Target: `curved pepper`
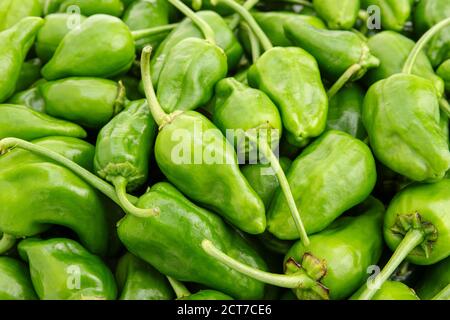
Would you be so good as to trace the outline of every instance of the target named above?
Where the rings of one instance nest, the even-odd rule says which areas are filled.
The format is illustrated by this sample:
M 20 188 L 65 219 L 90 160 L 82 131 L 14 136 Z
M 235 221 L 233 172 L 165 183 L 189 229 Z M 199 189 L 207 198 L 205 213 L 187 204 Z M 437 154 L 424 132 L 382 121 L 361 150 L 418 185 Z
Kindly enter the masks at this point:
M 134 61 L 135 53 L 134 39 L 127 25 L 117 18 L 109 15 L 98 14 L 87 18 L 79 27 L 72 30 L 64 37 L 50 61 L 42 68 L 42 75 L 48 80 L 53 80 L 73 76 L 112 77 L 128 70 Z
M 17 260 L 7 257 L 0 257 L 0 300 L 36 300 L 37 297 L 32 284 L 29 272 L 24 264 Z
M 121 257 L 118 263 L 116 271 L 116 279 L 119 290 L 121 293 L 119 299 L 122 300 L 173 300 L 174 294 L 170 285 L 166 278 L 150 265 L 130 253 L 127 253 Z
M 428 300 L 433 299 L 450 300 L 450 256 L 444 260 L 429 267 L 425 271 L 423 277 L 419 282 L 416 288 L 418 294 L 421 299 Z
M 293 163 L 287 172 L 287 177 L 307 232 L 309 234 L 321 231 L 347 210 L 365 200 L 373 190 L 376 180 L 376 172 L 375 161 L 369 148 L 361 141 L 343 132 L 331 130 L 327 132 L 305 149 L 302 153 Z M 294 222 L 282 193 L 278 190 L 273 199 L 267 216 L 268 230 L 280 239 L 287 240 L 299 239 Z
M 42 10 L 41 5 L 39 0 L 23 0 L 19 1 L 15 0 L 2 0 L 0 3 L 0 31 L 10 28 L 23 18 L 32 16 L 39 17 L 42 15 Z
M 95 78 L 85 78 L 73 77 L 60 80 L 47 82 L 39 85 L 40 92 L 45 102 L 46 113 L 55 117 L 71 121 L 83 126 L 90 128 L 101 128 L 123 109 L 125 100 L 125 91 L 123 85 L 110 80 Z
M 0 78 L 0 103 L 4 101 L 14 93 L 24 61 L 28 51 L 33 44 L 33 40 L 37 32 L 44 22 L 42 18 L 36 17 L 28 17 L 21 20 L 11 28 L 0 32 L 0 43 L 2 44 L 0 50 L 0 59 L 2 62 L 0 65 L 0 74 L 2 75 Z
M 70 136 L 80 138 L 84 138 L 88 135 L 85 130 L 76 124 L 66 121 L 54 118 L 50 116 L 20 105 L 0 104 L 0 138 L 11 137 L 15 137 L 27 140 L 31 140 L 43 137 L 55 135 L 64 136 Z
M 40 71 L 42 65 L 42 61 L 38 58 L 35 58 L 24 62 L 21 68 L 18 79 L 16 83 L 15 92 L 23 91 L 29 88 L 36 82 L 41 78 Z
M 339 1 L 333 0 L 313 0 L 312 3 L 315 10 L 319 16 L 326 21 L 329 28 L 332 29 L 351 29 L 355 24 L 357 20 L 360 7 L 360 0 L 343 0 Z
M 84 15 L 89 16 L 96 14 L 105 14 L 118 17 L 122 15 L 124 9 L 124 5 L 121 0 L 47 0 L 44 10 L 45 16 L 51 13 L 60 12 L 67 12 L 76 6 L 78 12 Z
M 386 281 L 380 288 L 377 292 L 373 297 L 372 300 L 420 300 L 416 294 L 413 289 L 410 288 L 406 285 L 401 282 L 395 281 Z M 356 299 L 358 296 L 358 292 L 353 295 L 351 299 Z
M 29 239 L 21 241 L 18 246 L 18 250 L 21 258 L 28 262 L 30 266 L 31 279 L 34 285 L 37 294 L 41 300 L 111 300 L 116 298 L 117 290 L 113 274 L 103 262 L 100 258 L 90 253 L 78 243 L 70 239 L 56 238 L 51 240 Z
M 448 95 L 449 93 L 450 95 L 450 58 L 443 63 L 441 65 L 438 69 L 437 71 L 437 75 L 443 79 L 445 84 L 445 89 Z
M 363 8 L 367 8 L 370 6 L 377 6 L 380 11 L 380 19 L 381 24 L 384 29 L 396 31 L 402 31 L 407 21 L 410 16 L 412 9 L 412 0 L 361 0 L 361 4 Z
M 45 102 L 42 96 L 39 91 L 39 88 L 36 86 L 24 91 L 18 92 L 8 99 L 7 103 L 9 104 L 16 105 L 25 106 L 33 110 L 41 113 L 45 113 Z M 82 138 L 87 134 L 84 132 L 83 136 L 79 136 Z M 81 126 L 80 130 L 81 132 Z

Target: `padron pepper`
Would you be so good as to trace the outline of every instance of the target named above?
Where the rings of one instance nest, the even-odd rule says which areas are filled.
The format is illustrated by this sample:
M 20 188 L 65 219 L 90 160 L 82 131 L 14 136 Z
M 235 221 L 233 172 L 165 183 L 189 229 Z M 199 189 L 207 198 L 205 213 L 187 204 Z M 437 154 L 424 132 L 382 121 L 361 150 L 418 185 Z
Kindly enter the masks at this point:
M 384 283 L 373 297 L 372 300 L 420 300 L 416 293 L 404 283 L 396 281 L 391 281 L 389 280 Z M 350 298 L 355 301 L 358 297 L 359 291 Z
M 423 277 L 417 285 L 417 292 L 420 298 L 426 300 L 434 299 L 437 300 L 450 300 L 450 256 L 444 260 L 440 262 L 428 267 L 424 272 Z
M 24 62 L 22 66 L 16 83 L 15 92 L 23 91 L 31 87 L 35 82 L 39 81 L 41 77 L 40 72 L 42 66 L 42 62 L 39 58 L 35 58 Z
M 31 282 L 30 274 L 26 266 L 21 262 L 13 258 L 0 256 L 0 300 L 36 300 L 37 297 Z
M 100 258 L 92 254 L 77 242 L 69 239 L 57 238 L 46 240 L 32 238 L 21 241 L 18 245 L 18 250 L 21 258 L 29 263 L 31 278 L 38 297 L 42 300 L 112 300 L 116 298 L 117 290 L 113 274 Z
M 440 66 L 437 71 L 437 75 L 443 79 L 445 84 L 445 89 L 448 95 L 449 94 L 450 96 L 450 58 L 440 65 Z
M 42 15 L 42 10 L 40 0 L 23 0 L 19 1 L 15 0 L 2 0 L 0 3 L 0 31 L 10 28 L 23 18 L 32 16 L 39 17 Z
M 411 14 L 413 4 L 411 0 L 361 0 L 361 4 L 363 8 L 367 8 L 371 6 L 375 6 L 379 8 L 380 12 L 380 20 L 383 29 L 397 31 L 402 31 Z
M 44 10 L 45 15 L 48 15 L 49 13 L 62 12 L 68 12 L 72 10 L 77 10 L 77 13 L 80 13 L 84 15 L 89 16 L 96 14 L 105 14 L 118 17 L 122 16 L 124 5 L 121 0 L 47 0 Z
M 265 283 L 292 289 L 299 300 L 331 299 L 335 300 L 348 298 L 367 278 L 367 268 L 377 262 L 381 255 L 383 246 L 382 231 L 382 223 L 384 208 L 381 202 L 371 197 L 361 207 L 357 208 L 359 215 L 340 218 L 323 231 L 310 237 L 311 243 L 307 248 L 300 241 L 294 244 L 285 257 L 285 275 L 280 275 L 258 270 L 235 259 L 224 252 L 213 243 L 207 239 L 202 242 L 203 250 L 213 258 L 236 271 Z
M 42 18 L 36 17 L 28 17 L 21 20 L 11 28 L 0 32 L 0 41 L 1 45 L 0 52 L 0 61 L 3 61 L 0 65 L 0 74 L 2 75 L 0 79 L 0 103 L 4 102 L 9 97 L 14 93 L 23 63 L 30 48 L 33 44 L 34 38 L 39 29 L 44 22 Z
M 360 0 L 343 0 L 339 1 L 333 0 L 313 0 L 312 2 L 314 9 L 317 13 L 319 17 L 326 21 L 327 25 L 330 29 L 341 29 L 347 30 L 352 28 L 355 24 L 357 20 L 360 7 Z
M 184 286 L 184 284 L 170 277 L 168 277 L 169 282 L 176 294 L 178 300 L 204 300 L 202 301 L 209 300 L 233 300 L 233 298 L 229 296 L 218 291 L 209 289 L 201 290 L 193 294 Z
M 37 86 L 36 86 L 29 89 L 19 92 L 15 94 L 7 100 L 7 104 L 24 106 L 41 113 L 45 113 L 45 102 Z

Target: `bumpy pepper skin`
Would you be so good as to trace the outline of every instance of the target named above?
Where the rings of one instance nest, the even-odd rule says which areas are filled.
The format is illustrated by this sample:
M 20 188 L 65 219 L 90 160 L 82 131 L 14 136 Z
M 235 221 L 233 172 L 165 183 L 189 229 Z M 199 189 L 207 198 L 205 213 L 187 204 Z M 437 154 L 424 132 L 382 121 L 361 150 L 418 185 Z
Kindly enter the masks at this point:
M 37 81 L 41 78 L 40 71 L 42 65 L 42 61 L 38 58 L 35 58 L 24 62 L 21 69 L 16 85 L 15 92 L 23 91 L 29 88 Z
M 37 56 L 43 61 L 46 62 L 51 59 L 65 35 L 85 21 L 86 17 L 79 15 L 75 16 L 71 14 L 63 13 L 55 13 L 55 14 L 46 15 L 44 24 L 37 34 L 36 39 L 35 48 Z
M 23 0 L 19 1 L 15 0 L 2 0 L 0 3 L 0 31 L 10 28 L 23 18 L 32 16 L 39 17 L 42 15 L 42 9 L 39 0 Z
M 280 112 L 283 124 L 287 132 L 291 143 L 302 146 L 311 138 L 319 136 L 325 129 L 328 106 L 328 99 L 322 83 L 318 66 L 316 60 L 309 54 L 301 48 L 288 47 L 288 48 L 277 47 L 265 52 L 250 68 L 247 75 L 249 84 L 253 87 L 265 92 L 277 106 Z
M 242 237 L 222 221 L 218 216 L 203 209 L 193 204 L 171 185 L 167 183 L 158 183 L 138 201 L 138 206 L 144 208 L 159 207 L 161 211 L 160 215 L 154 217 L 142 218 L 128 215 L 120 221 L 118 228 L 119 237 L 129 251 L 152 265 L 161 272 L 178 280 L 196 282 L 218 290 L 238 299 L 262 299 L 264 292 L 264 285 L 260 282 L 245 276 L 225 266 L 207 254 L 201 247 L 201 243 L 204 238 L 209 239 L 230 255 L 247 264 L 263 270 L 267 268 L 264 262 Z
M 383 204 L 374 198 L 370 198 L 359 209 L 360 216 L 351 216 L 340 218 L 323 231 L 310 237 L 311 243 L 307 248 L 299 240 L 285 256 L 285 262 L 291 257 L 304 268 L 307 274 L 312 276 L 321 266 L 322 270 L 320 282 L 329 289 L 329 298 L 333 300 L 345 299 L 361 286 L 368 276 L 367 268 L 377 263 L 381 255 L 383 247 L 382 226 L 384 208 Z M 293 289 L 299 299 L 308 299 L 306 293 L 301 289 Z M 312 269 L 307 269 L 312 265 L 305 264 L 312 256 L 313 258 Z M 318 268 L 314 268 L 314 264 L 318 264 Z
M 372 298 L 371 300 L 397 300 L 395 301 L 402 300 L 420 300 L 416 294 L 413 289 L 410 288 L 406 285 L 401 282 L 395 281 L 385 281 Z M 352 296 L 352 299 L 356 299 L 360 290 Z
M 52 224 L 67 227 L 75 232 L 84 246 L 94 253 L 103 255 L 107 253 L 109 242 L 110 231 L 108 203 L 92 188 L 69 170 L 40 158 L 31 157 L 25 153 L 16 154 L 19 150 L 14 150 L 0 157 L 0 200 L 3 204 L 0 208 L 0 230 L 7 234 L 18 237 L 28 237 L 37 235 L 49 229 Z M 53 139 L 35 142 L 64 155 L 73 161 L 78 161 L 80 165 L 89 164 L 88 170 L 92 165 L 94 151 L 92 146 L 86 147 L 87 143 L 81 140 L 58 137 L 55 142 L 50 141 Z M 89 156 L 89 161 L 85 160 Z
M 363 113 L 363 121 L 368 133 L 371 147 L 377 159 L 394 171 L 416 181 L 437 180 L 442 179 L 450 166 L 450 154 L 447 140 L 440 126 L 440 113 L 437 92 L 432 82 L 424 78 L 413 75 L 398 74 L 376 83 L 369 89 L 364 100 Z
M 330 99 L 327 120 L 327 129 L 342 131 L 347 133 L 358 139 L 363 140 L 368 136 L 362 122 L 362 110 L 365 93 L 363 89 L 358 84 L 350 83 L 344 87 L 334 96 Z
M 21 241 L 18 246 L 18 250 L 21 257 L 29 263 L 31 278 L 37 294 L 41 300 L 111 300 L 116 298 L 117 290 L 113 274 L 103 262 L 100 258 L 90 253 L 82 246 L 78 243 L 70 239 L 56 238 L 48 240 L 32 239 L 34 238 Z
M 34 37 L 43 23 L 43 19 L 38 17 L 28 17 L 23 19 L 9 29 L 0 32 L 0 42 L 2 45 L 0 51 L 0 74 L 2 75 L 0 79 L 0 103 L 4 101 L 14 93 L 23 63 L 28 51 L 32 45 Z
M 177 111 L 193 110 L 205 104 L 212 98 L 215 86 L 217 82 L 225 77 L 228 71 L 226 54 L 220 47 L 205 40 L 196 38 L 188 38 L 183 40 L 172 48 L 167 56 L 167 61 L 161 70 L 157 88 L 157 96 L 160 103 L 166 113 Z
M 85 138 L 87 134 L 83 128 L 73 123 L 55 118 L 31 109 L 20 105 L 0 104 L 0 138 L 13 137 L 20 138 L 26 140 L 30 140 L 48 136 L 53 136 L 57 135 L 62 136 L 68 136 L 81 138 Z
M 191 20 L 186 17 L 166 38 L 160 45 L 154 54 L 151 64 L 151 73 L 154 86 L 158 83 L 161 72 L 173 47 L 179 44 L 182 40 L 193 37 L 203 39 L 203 34 Z M 196 13 L 200 18 L 204 20 L 213 28 L 217 45 L 223 49 L 228 59 L 228 67 L 231 71 L 238 64 L 243 52 L 242 48 L 233 32 L 228 26 L 223 18 L 216 13 L 211 11 L 200 11 Z
M 439 67 L 437 71 L 437 75 L 443 79 L 445 84 L 445 89 L 448 94 L 450 94 L 450 59 L 448 59 Z
M 60 12 L 66 12 L 71 10 L 71 6 L 77 6 L 81 14 L 88 16 L 96 14 L 105 14 L 118 17 L 122 17 L 121 16 L 124 10 L 124 4 L 119 0 L 59 0 L 60 4 L 58 10 Z
M 416 288 L 418 294 L 421 299 L 428 300 L 434 297 L 450 283 L 450 257 L 438 263 L 427 268 L 424 273 L 423 278 L 419 282 Z M 448 296 L 447 299 L 450 299 Z
M 124 105 L 125 93 L 122 85 L 110 80 L 95 78 L 85 78 L 74 77 L 53 81 L 47 82 L 39 86 L 40 92 L 45 102 L 46 113 L 55 117 L 71 121 L 88 128 L 95 128 L 99 129 L 109 122 L 113 117 L 121 111 Z
M 152 117 L 146 100 L 140 100 L 129 103 L 125 110 L 112 119 L 100 132 L 97 137 L 96 150 L 94 161 L 95 172 L 101 177 L 111 182 L 118 177 L 123 177 L 127 182 L 127 191 L 133 191 L 147 181 L 148 175 L 151 152 L 156 134 L 156 125 Z
M 33 87 L 24 91 L 18 92 L 8 99 L 7 103 L 15 105 L 25 106 L 33 110 L 41 113 L 45 113 L 45 102 L 40 93 L 38 87 Z M 84 132 L 82 138 L 87 134 Z
M 133 37 L 127 25 L 117 18 L 109 15 L 98 14 L 87 18 L 79 27 L 72 30 L 64 37 L 50 61 L 42 68 L 42 75 L 48 80 L 53 80 L 73 76 L 112 77 L 128 70 L 131 66 L 135 57 L 135 47 Z
M 166 277 L 160 273 L 150 265 L 130 253 L 127 253 L 121 257 L 118 263 L 115 275 L 120 294 L 119 300 L 172 300 L 174 297 L 174 293 Z
M 305 149 L 302 153 L 293 163 L 286 174 L 298 208 L 301 213 L 306 230 L 308 234 L 319 232 L 325 228 L 344 212 L 366 199 L 374 188 L 376 180 L 376 172 L 375 161 L 369 148 L 361 141 L 343 132 L 331 130 L 327 132 Z M 278 189 L 268 212 L 268 230 L 280 239 L 291 240 L 298 239 L 298 233 L 283 194 Z
M 403 238 L 402 231 L 407 231 L 411 228 L 427 228 L 430 223 L 435 231 L 426 235 L 423 244 L 417 247 L 408 255 L 407 260 L 415 264 L 422 265 L 430 265 L 438 262 L 446 258 L 450 255 L 450 219 L 448 218 L 450 214 L 450 179 L 445 179 L 437 183 L 412 185 L 404 189 L 394 197 L 389 206 L 386 213 L 384 227 L 384 235 L 387 245 L 393 250 L 397 247 Z M 417 226 L 409 225 L 401 221 L 417 213 L 420 217 L 421 225 Z M 426 257 L 426 250 L 428 254 Z
M 7 257 L 0 257 L 0 300 L 36 300 L 37 298 L 36 294 L 32 285 L 29 272 L 24 264 L 17 260 Z
M 196 293 L 180 299 L 178 300 L 204 300 L 202 301 L 209 300 L 233 300 L 233 298 L 228 295 L 225 294 L 214 290 L 202 290 Z
M 362 7 L 367 8 L 373 5 L 379 7 L 381 16 L 380 18 L 383 29 L 397 31 L 402 31 L 411 14 L 412 4 L 411 0 L 361 0 Z
M 251 234 L 260 234 L 266 229 L 266 221 L 264 205 L 262 201 L 248 183 L 240 171 L 236 154 L 232 145 L 228 142 L 219 129 L 214 126 L 212 122 L 202 115 L 192 111 L 188 111 L 176 117 L 176 118 L 162 128 L 157 137 L 154 150 L 157 164 L 168 180 L 191 199 L 200 203 L 220 214 L 227 220 L 242 230 Z
M 337 79 L 343 74 L 352 66 L 359 64 L 362 68 L 351 78 L 354 80 L 360 79 L 369 69 L 377 67 L 379 63 L 378 59 L 371 54 L 366 41 L 360 36 L 355 33 L 350 31 L 330 30 L 318 29 L 301 20 L 297 20 L 284 26 L 286 34 L 296 46 L 299 46 L 311 54 L 316 59 L 322 71 L 329 79 Z
M 327 22 L 328 27 L 331 29 L 343 29 L 347 30 L 352 28 L 356 22 L 360 8 L 360 0 L 343 0 L 339 1 L 331 0 L 312 0 L 313 6 L 319 16 L 320 17 Z
M 415 44 L 413 41 L 399 33 L 392 31 L 383 31 L 368 39 L 368 45 L 372 54 L 380 60 L 380 67 L 369 70 L 364 78 L 365 83 L 369 85 L 369 86 L 380 80 L 385 79 L 393 75 L 401 72 L 410 52 L 411 52 Z M 412 70 L 412 74 L 426 78 L 433 82 L 440 96 L 443 94 L 444 86 L 442 79 L 436 75 L 430 62 L 425 53 L 421 52 L 417 58 Z

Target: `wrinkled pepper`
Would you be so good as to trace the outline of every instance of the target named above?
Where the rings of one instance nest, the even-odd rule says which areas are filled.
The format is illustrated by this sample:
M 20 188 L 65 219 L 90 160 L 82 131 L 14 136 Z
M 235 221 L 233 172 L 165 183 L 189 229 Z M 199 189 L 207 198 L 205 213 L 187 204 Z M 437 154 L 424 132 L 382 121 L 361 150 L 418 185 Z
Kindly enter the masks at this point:
M 363 8 L 367 8 L 370 6 L 377 6 L 380 11 L 380 19 L 381 25 L 383 29 L 397 31 L 402 31 L 411 14 L 412 8 L 412 0 L 361 0 L 361 4 Z
M 7 257 L 0 257 L 0 300 L 36 300 L 37 297 L 33 287 L 28 269 L 23 263 L 15 259 Z
M 355 24 L 357 20 L 360 7 L 360 0 L 343 0 L 339 1 L 333 0 L 312 0 L 313 6 L 319 17 L 320 17 L 327 22 L 327 26 L 331 29 L 341 29 L 347 30 L 352 28 Z

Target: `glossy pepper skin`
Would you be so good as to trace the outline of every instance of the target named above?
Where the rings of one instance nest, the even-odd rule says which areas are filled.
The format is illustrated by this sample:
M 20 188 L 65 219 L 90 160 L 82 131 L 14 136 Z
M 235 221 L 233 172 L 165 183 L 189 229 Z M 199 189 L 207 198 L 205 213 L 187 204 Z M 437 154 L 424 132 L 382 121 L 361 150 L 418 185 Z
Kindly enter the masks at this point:
M 376 180 L 376 174 L 375 161 L 369 148 L 361 141 L 343 132 L 331 130 L 327 132 L 305 149 L 293 163 L 286 174 L 308 234 L 312 234 L 321 231 L 347 210 L 360 203 L 366 199 L 374 188 Z M 286 202 L 280 190 L 277 190 L 268 213 L 268 230 L 278 238 L 284 240 L 293 240 L 298 238 L 294 223 Z
M 69 239 L 57 238 L 46 240 L 34 239 L 32 238 L 21 241 L 18 246 L 18 250 L 21 258 L 29 263 L 31 278 L 37 294 L 41 300 L 111 300 L 116 298 L 117 290 L 113 274 L 103 262 L 100 258 L 92 254 L 77 242 Z
M 377 263 L 381 255 L 383 247 L 382 226 L 384 207 L 382 203 L 373 198 L 369 199 L 356 209 L 360 215 L 343 217 L 337 220 L 325 230 L 310 237 L 311 243 L 309 247 L 305 247 L 300 241 L 296 243 L 285 256 L 285 263 L 292 259 L 297 263 L 302 266 L 308 275 L 328 288 L 329 299 L 334 300 L 345 299 L 355 291 L 368 277 L 367 268 Z M 299 299 L 310 299 L 309 292 L 301 289 L 293 289 Z M 288 274 L 293 271 L 287 269 Z M 300 268 L 297 266 L 294 270 Z
M 183 40 L 172 48 L 167 56 L 167 61 L 162 68 L 160 74 L 157 87 L 157 96 L 160 103 L 164 110 L 169 113 L 176 111 L 194 110 L 201 106 L 205 105 L 213 96 L 214 88 L 217 82 L 225 77 L 228 71 L 227 61 L 227 57 L 224 51 L 216 45 L 202 39 L 191 37 Z
M 380 18 L 383 29 L 397 31 L 402 31 L 411 14 L 412 8 L 412 0 L 361 0 L 362 7 L 367 8 L 373 5 L 379 7 L 381 16 Z
M 23 263 L 15 259 L 7 257 L 0 257 L 0 300 L 36 300 L 37 297 L 33 287 L 28 269 Z
M 55 117 L 71 121 L 88 128 L 93 128 L 100 129 L 105 125 L 117 114 L 123 109 L 125 100 L 125 91 L 122 85 L 110 80 L 97 78 L 93 78 L 72 77 L 54 81 L 50 81 L 42 84 L 38 87 L 45 102 L 46 113 Z
M 420 300 L 416 293 L 413 290 L 403 283 L 398 281 L 386 281 L 380 288 L 372 298 L 371 300 Z M 352 300 L 353 299 L 358 297 L 358 292 L 352 296 Z
M 124 8 L 124 4 L 119 0 L 49 0 L 46 5 L 45 12 L 46 15 L 50 13 L 61 12 L 65 12 L 69 11 L 72 7 L 70 6 L 78 7 L 77 11 L 79 10 L 82 15 L 90 16 L 96 14 L 105 14 L 118 17 L 122 15 Z
M 415 43 L 410 39 L 397 32 L 391 31 L 383 31 L 369 38 L 368 45 L 372 54 L 380 60 L 380 67 L 369 70 L 363 80 L 367 85 L 371 85 L 380 80 L 385 79 L 393 75 L 401 72 L 410 52 L 414 47 Z M 430 62 L 425 53 L 421 52 L 417 58 L 412 70 L 412 74 L 423 77 L 432 81 L 440 97 L 443 93 L 444 89 L 444 85 L 441 78 L 436 75 Z
M 125 179 L 127 182 L 126 186 L 128 191 L 134 191 L 145 183 L 148 178 L 151 151 L 153 147 L 157 129 L 145 99 L 131 102 L 127 105 L 126 109 L 116 116 L 105 126 L 101 130 L 97 137 L 96 150 L 94 161 L 95 172 L 101 177 L 113 183 L 117 179 Z
M 21 20 L 11 28 L 0 32 L 0 42 L 2 45 L 0 49 L 0 73 L 2 76 L 0 79 L 0 103 L 3 102 L 14 93 L 23 63 L 29 50 L 33 43 L 36 34 L 43 23 L 43 19 L 38 17 L 28 17 Z
M 450 284 L 450 257 L 429 267 L 425 271 L 423 277 L 419 282 L 416 288 L 418 294 L 421 299 L 428 300 L 433 298 L 440 292 Z M 444 299 L 450 299 L 450 294 L 445 297 L 441 297 Z
M 87 17 L 80 15 L 74 16 L 73 14 L 63 13 L 55 13 L 55 14 L 46 15 L 44 24 L 37 34 L 36 39 L 35 48 L 37 56 L 43 61 L 46 62 L 51 59 L 65 35 L 85 21 Z
M 261 299 L 264 294 L 264 285 L 228 268 L 217 262 L 204 252 L 201 247 L 201 242 L 205 236 L 227 253 L 248 264 L 261 269 L 266 269 L 266 265 L 256 252 L 241 236 L 228 226 L 216 215 L 193 204 L 171 185 L 167 183 L 157 183 L 138 201 L 138 206 L 144 208 L 159 207 L 161 211 L 160 216 L 145 218 L 138 218 L 134 216 L 128 215 L 120 221 L 118 228 L 119 237 L 129 251 L 152 265 L 162 273 L 179 280 L 197 282 L 218 290 L 238 299 Z M 186 260 L 191 262 L 186 264 Z
M 32 88 L 19 92 L 15 94 L 7 100 L 7 104 L 18 105 L 27 107 L 33 110 L 41 113 L 45 113 L 45 102 L 42 97 L 39 91 L 38 87 L 32 87 Z
M 295 45 L 301 47 L 312 55 L 316 59 L 323 73 L 330 79 L 337 79 L 351 67 L 358 64 L 361 68 L 353 75 L 352 80 L 359 80 L 369 69 L 377 67 L 379 63 L 378 59 L 372 55 L 365 39 L 353 32 L 349 31 L 332 30 L 318 29 L 299 19 L 284 26 L 286 34 Z
M 15 92 L 23 91 L 29 88 L 36 82 L 41 78 L 40 71 L 42 66 L 42 62 L 39 58 L 35 58 L 24 62 L 21 69 L 16 85 Z
M 119 299 L 122 300 L 171 300 L 175 297 L 173 291 L 165 276 L 160 273 L 150 265 L 130 253 L 127 253 L 121 257 L 118 263 L 115 275 L 120 294 Z
M 93 253 L 105 255 L 108 250 L 110 232 L 109 221 L 110 208 L 104 198 L 80 178 L 67 169 L 22 150 L 16 149 L 0 157 L 0 200 L 2 204 L 0 211 L 0 230 L 5 233 L 17 237 L 29 237 L 37 235 L 47 230 L 53 225 L 61 225 L 74 231 L 78 236 L 81 243 Z M 87 169 L 92 169 L 94 147 L 86 142 L 74 138 L 60 137 L 51 137 L 35 141 L 34 143 L 59 153 L 83 166 Z
M 228 295 L 225 294 L 218 291 L 212 290 L 202 290 L 198 292 L 182 298 L 178 300 L 204 300 L 202 301 L 209 300 L 233 300 L 233 298 Z
M 309 54 L 301 48 L 287 47 L 288 48 L 276 47 L 265 52 L 250 68 L 247 75 L 248 81 L 251 86 L 265 92 L 278 108 L 290 142 L 301 147 L 311 138 L 317 137 L 325 130 L 328 107 L 328 99 L 320 75 L 316 60 Z
M 64 37 L 50 61 L 43 67 L 42 74 L 46 80 L 54 80 L 71 76 L 112 77 L 122 73 L 128 71 L 134 61 L 135 53 L 135 47 L 133 37 L 127 25 L 117 18 L 112 16 L 101 14 L 88 17 L 79 27 L 72 30 Z
M 449 93 L 450 95 L 450 59 L 448 59 L 442 64 L 440 66 L 437 71 L 437 75 L 443 79 L 445 84 L 445 89 L 448 95 Z
M 11 137 L 15 137 L 27 140 L 31 140 L 48 136 L 67 136 L 81 138 L 85 138 L 87 135 L 86 131 L 81 127 L 73 123 L 55 118 L 42 113 L 20 105 L 0 104 L 0 138 Z
M 341 29 L 347 30 L 352 28 L 356 22 L 360 8 L 360 0 L 345 0 L 341 1 L 329 0 L 313 0 L 312 3 L 315 10 L 320 17 L 327 22 L 327 26 L 331 29 Z
M 368 90 L 364 101 L 363 112 L 363 122 L 367 130 L 373 152 L 379 161 L 394 171 L 416 181 L 441 180 L 450 167 L 450 154 L 447 139 L 440 125 L 440 112 L 436 89 L 432 82 L 424 78 L 413 75 L 403 74 L 397 74 L 376 83 Z
M 368 136 L 362 122 L 362 110 L 365 93 L 363 89 L 358 84 L 350 83 L 344 87 L 334 96 L 329 101 L 329 106 L 327 120 L 327 129 L 342 131 L 347 133 L 358 139 L 363 140 Z
M 0 3 L 0 31 L 10 28 L 23 18 L 32 16 L 39 17 L 42 15 L 42 10 L 41 5 L 39 0 L 24 0 L 20 1 L 12 0 L 2 0 Z

